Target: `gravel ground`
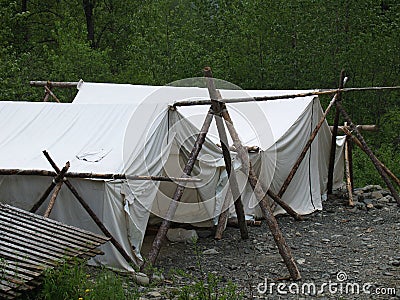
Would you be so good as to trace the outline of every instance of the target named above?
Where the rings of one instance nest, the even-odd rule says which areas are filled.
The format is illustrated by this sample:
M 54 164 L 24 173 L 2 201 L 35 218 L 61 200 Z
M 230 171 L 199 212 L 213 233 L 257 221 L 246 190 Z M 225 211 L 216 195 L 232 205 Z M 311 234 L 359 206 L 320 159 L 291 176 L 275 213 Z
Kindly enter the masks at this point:
M 230 280 L 238 286 L 238 290 L 244 292 L 246 299 L 308 299 L 312 298 L 325 299 L 400 299 L 400 210 L 389 193 L 376 186 L 369 186 L 356 191 L 356 206 L 352 208 L 347 205 L 346 195 L 338 192 L 330 199 L 324 202 L 324 210 L 307 216 L 304 221 L 294 221 L 290 216 L 278 216 L 278 222 L 297 262 L 303 279 L 297 282 L 287 280 L 288 272 L 278 252 L 265 221 L 258 227 L 249 227 L 250 239 L 241 241 L 238 229 L 230 227 L 225 231 L 223 239 L 216 242 L 209 230 L 196 230 L 200 238 L 195 245 L 182 243 L 165 243 L 158 259 L 157 266 L 163 273 L 166 279 L 164 285 L 154 288 L 154 292 L 162 294 L 159 299 L 167 298 L 168 290 L 190 283 L 210 273 L 220 276 L 222 285 Z M 147 236 L 145 242 L 144 249 L 148 248 L 154 236 Z M 174 270 L 185 271 L 189 276 L 179 276 Z M 278 286 L 284 294 L 278 292 Z

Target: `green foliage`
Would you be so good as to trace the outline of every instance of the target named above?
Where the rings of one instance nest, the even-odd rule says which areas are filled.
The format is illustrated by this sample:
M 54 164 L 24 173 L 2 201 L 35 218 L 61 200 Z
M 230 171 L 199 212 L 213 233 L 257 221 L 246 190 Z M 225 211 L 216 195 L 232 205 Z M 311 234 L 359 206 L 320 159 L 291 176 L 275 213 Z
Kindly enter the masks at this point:
M 182 288 L 178 296 L 178 300 L 226 300 L 231 299 L 235 300 L 244 299 L 244 294 L 237 291 L 237 287 L 230 281 L 223 287 L 221 287 L 221 278 L 209 273 L 205 281 L 199 281 L 192 285 L 188 285 Z
M 35 298 L 36 299 L 50 300 L 55 299 L 83 299 L 87 300 L 92 299 L 138 299 L 138 293 L 134 291 L 133 292 L 123 287 L 127 285 L 122 278 L 111 271 L 106 269 L 102 270 L 93 280 L 90 275 L 86 273 L 85 263 L 77 261 L 72 264 L 63 264 L 58 268 L 47 271 L 44 278 L 44 282 L 40 292 Z
M 205 0 L 115 1 L 103 0 L 93 1 L 94 43 L 88 40 L 87 20 L 83 8 L 84 1 L 48 0 L 12 1 L 0 0 L 0 13 L 2 20 L 0 31 L 0 100 L 42 101 L 43 90 L 28 87 L 28 80 L 77 81 L 81 79 L 88 81 L 164 85 L 177 79 L 202 76 L 201 70 L 205 66 L 213 66 L 214 76 L 234 83 L 246 89 L 299 89 L 332 88 L 337 86 L 340 70 L 345 67 L 349 80 L 347 87 L 400 85 L 400 2 L 395 0 L 328 1 L 284 0 L 269 1 L 217 0 L 211 1 Z M 381 135 L 368 138 L 378 153 L 396 161 L 398 157 L 398 146 L 392 141 L 398 130 L 398 123 L 389 124 L 399 110 L 399 91 L 387 92 L 346 93 L 343 102 L 356 124 L 376 124 L 385 128 Z M 57 95 L 64 102 L 72 101 L 73 91 L 58 90 Z M 322 97 L 324 107 L 329 102 L 329 97 Z M 365 168 L 361 158 L 357 166 Z

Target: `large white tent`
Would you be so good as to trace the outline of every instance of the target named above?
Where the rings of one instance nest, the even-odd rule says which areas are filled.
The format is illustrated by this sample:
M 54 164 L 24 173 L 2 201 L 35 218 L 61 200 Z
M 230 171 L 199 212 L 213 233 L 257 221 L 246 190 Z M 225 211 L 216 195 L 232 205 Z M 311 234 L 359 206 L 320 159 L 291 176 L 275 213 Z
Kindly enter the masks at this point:
M 172 107 L 172 103 L 186 99 L 208 99 L 207 89 L 201 88 L 141 86 L 115 84 L 81 83 L 76 97 L 72 104 L 12 102 L 0 102 L 0 169 L 30 169 L 53 170 L 41 152 L 46 149 L 60 168 L 69 160 L 72 172 L 121 173 L 140 175 L 157 175 L 180 176 L 188 154 L 208 110 L 209 106 Z M 322 114 L 322 110 L 317 96 L 274 101 L 229 104 L 228 109 L 242 141 L 246 146 L 258 146 L 260 151 L 249 156 L 264 185 L 277 192 L 285 179 Z M 146 227 L 151 213 L 163 217 L 176 187 L 176 183 L 142 181 L 71 179 L 73 184 L 92 209 L 129 255 L 138 263 L 141 259 L 140 251 Z M 192 176 L 203 179 L 201 183 L 191 183 L 185 193 L 174 220 L 200 224 L 213 221 L 220 211 L 226 188 L 226 176 L 223 159 L 216 130 L 213 125 L 201 152 Z M 284 196 L 283 200 L 300 214 L 307 214 L 322 208 L 321 197 L 325 192 L 331 135 L 326 122 L 322 128 Z M 50 177 L 13 175 L 0 177 L 0 201 L 29 210 L 52 181 Z M 64 185 L 56 201 L 51 217 L 60 221 L 99 233 L 97 227 Z M 240 165 L 232 152 L 234 164 L 242 187 L 245 210 L 248 215 L 260 216 L 252 192 L 240 170 Z M 96 258 L 94 262 L 129 270 L 133 269 L 112 245 L 108 244 L 101 249 L 107 254 Z M 301 91 L 256 91 L 220 90 L 223 97 L 239 97 L 295 94 Z M 336 173 L 342 175 L 342 167 L 339 163 Z M 284 212 L 278 207 L 274 213 Z M 338 175 L 337 182 L 343 179 Z

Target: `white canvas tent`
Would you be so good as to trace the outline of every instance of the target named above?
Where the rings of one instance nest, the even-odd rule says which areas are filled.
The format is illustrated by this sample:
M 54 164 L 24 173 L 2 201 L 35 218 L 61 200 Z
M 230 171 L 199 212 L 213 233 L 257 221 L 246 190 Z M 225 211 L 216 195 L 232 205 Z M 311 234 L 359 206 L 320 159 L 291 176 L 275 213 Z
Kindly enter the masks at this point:
M 159 87 L 90 83 L 82 83 L 73 104 L 10 102 L 0 102 L 0 169 L 34 169 L 53 170 L 42 154 L 42 150 L 47 150 L 60 167 L 68 160 L 71 164 L 70 171 L 82 172 L 180 176 L 183 164 L 194 143 L 194 139 L 208 110 L 207 106 L 198 106 L 170 109 L 170 105 L 177 101 L 190 98 L 208 99 L 207 89 L 193 88 Z M 261 151 L 251 155 L 251 159 L 265 185 L 271 184 L 271 189 L 276 192 L 282 184 L 322 114 L 320 103 L 317 97 L 299 98 L 258 103 L 253 102 L 228 105 L 235 126 L 244 144 L 248 146 L 259 146 Z M 150 213 L 163 216 L 176 187 L 176 183 L 140 181 L 75 179 L 71 181 L 99 218 L 132 258 L 137 262 L 141 259 L 140 250 Z M 215 129 L 211 128 L 193 175 L 203 179 L 201 183 L 192 184 L 185 192 L 182 205 L 178 208 L 175 220 L 200 224 L 214 219 L 222 204 L 225 179 L 224 164 Z M 329 127 L 324 124 L 283 199 L 301 214 L 307 214 L 322 208 L 321 195 L 325 192 L 330 139 Z M 50 177 L 9 175 L 0 177 L 0 197 L 1 201 L 29 210 L 51 182 Z M 99 233 L 95 224 L 68 190 L 63 186 L 51 216 L 60 221 Z M 109 243 L 102 248 L 106 255 L 97 257 L 94 262 L 129 270 L 133 269 Z M 232 153 L 234 161 L 243 190 L 243 198 L 246 214 L 260 216 L 250 188 L 246 184 L 245 177 L 240 174 L 240 167 Z M 222 97 L 240 97 L 298 93 L 300 91 L 235 91 L 221 90 Z M 336 168 L 338 174 L 343 174 L 342 167 Z M 283 212 L 278 208 L 275 213 Z

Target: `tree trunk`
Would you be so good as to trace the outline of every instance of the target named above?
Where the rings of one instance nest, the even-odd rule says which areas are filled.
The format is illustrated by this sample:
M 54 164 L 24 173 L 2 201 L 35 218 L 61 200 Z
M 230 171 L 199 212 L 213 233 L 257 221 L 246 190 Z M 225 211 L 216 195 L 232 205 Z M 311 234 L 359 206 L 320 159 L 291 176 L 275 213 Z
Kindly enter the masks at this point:
M 95 0 L 83 0 L 82 4 L 84 10 L 87 28 L 87 40 L 89 41 L 91 48 L 95 48 L 94 27 L 94 18 L 93 14 L 94 4 Z

